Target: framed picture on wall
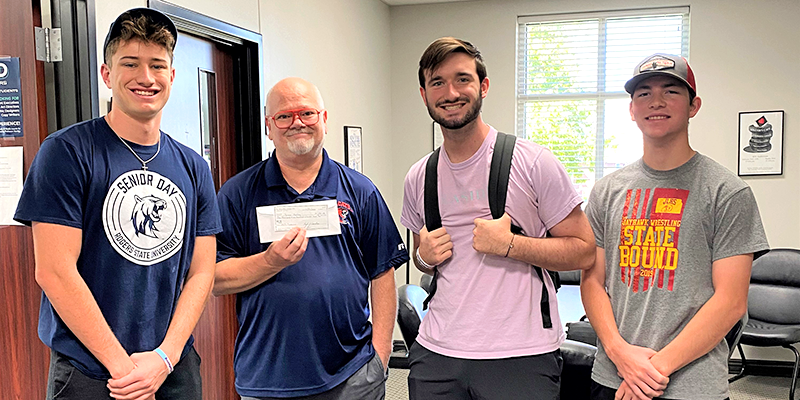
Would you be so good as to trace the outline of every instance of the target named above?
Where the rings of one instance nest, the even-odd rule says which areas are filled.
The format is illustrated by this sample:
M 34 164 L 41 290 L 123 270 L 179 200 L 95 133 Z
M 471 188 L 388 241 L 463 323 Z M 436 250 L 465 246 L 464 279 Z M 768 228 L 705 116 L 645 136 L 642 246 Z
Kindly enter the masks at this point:
M 362 128 L 355 126 L 344 126 L 345 149 L 345 159 L 347 163 L 347 166 L 359 172 L 363 173 L 362 141 Z
M 784 110 L 775 111 L 739 112 L 738 167 L 738 176 L 779 175 L 783 174 L 783 146 Z

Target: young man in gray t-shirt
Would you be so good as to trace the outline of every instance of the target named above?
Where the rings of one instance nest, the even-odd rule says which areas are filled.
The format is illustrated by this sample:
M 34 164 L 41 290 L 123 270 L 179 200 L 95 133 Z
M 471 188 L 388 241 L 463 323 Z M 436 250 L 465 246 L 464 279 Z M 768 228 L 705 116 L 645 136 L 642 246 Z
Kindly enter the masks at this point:
M 624 87 L 631 95 L 630 114 L 643 133 L 644 153 L 642 159 L 600 180 L 593 189 L 586 210 L 596 236 L 597 256 L 595 265 L 583 273 L 581 287 L 583 302 L 588 316 L 599 337 L 598 351 L 592 374 L 592 399 L 644 399 L 662 396 L 670 399 L 717 400 L 729 397 L 727 381 L 727 345 L 722 338 L 745 313 L 752 260 L 767 251 L 768 246 L 754 197 L 749 187 L 723 166 L 693 150 L 688 142 L 688 122 L 700 109 L 693 72 L 683 57 L 657 53 L 642 61 Z

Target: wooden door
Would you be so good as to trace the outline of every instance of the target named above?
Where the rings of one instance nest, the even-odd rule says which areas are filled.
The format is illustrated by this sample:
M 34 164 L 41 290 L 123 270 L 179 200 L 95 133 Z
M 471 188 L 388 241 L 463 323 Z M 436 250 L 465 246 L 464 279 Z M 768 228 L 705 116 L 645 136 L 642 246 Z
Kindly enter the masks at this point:
M 202 155 L 208 161 L 217 188 L 237 172 L 235 151 L 233 58 L 229 46 L 185 33 L 180 31 L 174 54 L 174 64 L 176 75 L 169 100 L 163 112 L 161 129 Z M 231 295 L 211 298 L 194 332 L 196 348 L 202 359 L 201 369 L 205 399 L 238 399 L 234 385 L 233 360 L 234 342 L 238 329 L 235 313 L 235 297 Z
M 45 395 L 49 352 L 46 346 L 38 339 L 37 330 L 41 290 L 35 282 L 32 234 L 30 228 L 18 226 L 0 226 L 0 300 L 3 305 L 0 310 L 0 362 L 5 372 L 0 374 L 0 396 L 4 399 L 43 399 Z M 23 146 L 24 172 L 26 174 L 42 140 L 47 134 L 45 83 L 43 62 L 35 61 L 34 26 L 41 26 L 39 0 L 0 0 L 0 56 L 19 57 L 20 69 L 23 137 L 0 138 L 0 146 Z

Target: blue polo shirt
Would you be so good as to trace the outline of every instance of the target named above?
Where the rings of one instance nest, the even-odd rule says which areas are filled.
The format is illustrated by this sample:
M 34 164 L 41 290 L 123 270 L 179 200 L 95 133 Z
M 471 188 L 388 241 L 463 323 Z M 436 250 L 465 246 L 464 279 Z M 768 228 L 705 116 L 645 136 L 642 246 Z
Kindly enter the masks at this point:
M 236 387 L 239 395 L 254 397 L 298 397 L 322 393 L 345 381 L 373 357 L 368 292 L 370 281 L 382 273 L 407 261 L 408 255 L 389 210 L 376 187 L 368 178 L 330 159 L 323 149 L 323 160 L 316 181 L 300 195 L 282 177 L 277 159 L 273 156 L 240 173 L 225 183 L 217 195 L 224 232 L 218 235 L 217 262 L 233 257 L 245 257 L 265 251 L 271 243 L 260 243 L 255 209 L 260 206 L 336 199 L 342 234 L 310 238 L 306 252 L 299 262 L 286 268 L 264 283 L 237 295 L 237 312 L 240 328 L 236 341 L 235 358 Z

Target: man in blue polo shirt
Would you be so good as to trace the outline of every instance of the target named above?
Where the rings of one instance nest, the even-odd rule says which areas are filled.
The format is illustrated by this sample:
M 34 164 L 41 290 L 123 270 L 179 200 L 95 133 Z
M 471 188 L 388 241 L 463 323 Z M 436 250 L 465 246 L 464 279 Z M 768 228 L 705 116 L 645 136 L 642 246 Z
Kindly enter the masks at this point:
M 307 399 L 382 399 L 397 307 L 394 268 L 408 261 L 407 252 L 387 207 L 376 187 L 364 176 L 330 159 L 322 146 L 327 132 L 327 114 L 318 88 L 300 78 L 288 78 L 276 83 L 267 96 L 267 126 L 276 150 L 272 156 L 232 178 L 221 188 L 218 197 L 224 232 L 218 236 L 217 266 L 214 293 L 218 295 L 237 293 L 237 309 L 240 329 L 236 342 L 235 360 L 236 388 L 244 400 L 301 397 Z M 277 240 L 260 236 L 271 226 L 279 231 L 266 206 L 294 203 L 301 207 L 323 205 L 336 204 L 340 233 L 311 237 L 315 226 L 294 227 Z

